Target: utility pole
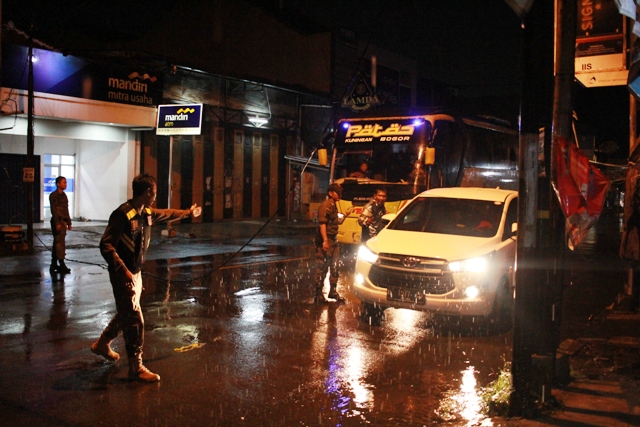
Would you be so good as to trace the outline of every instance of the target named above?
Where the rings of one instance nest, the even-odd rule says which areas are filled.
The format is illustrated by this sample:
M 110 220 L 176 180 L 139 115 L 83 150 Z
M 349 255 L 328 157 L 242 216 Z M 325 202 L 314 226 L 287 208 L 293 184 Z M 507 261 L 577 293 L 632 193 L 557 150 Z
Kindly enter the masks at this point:
M 34 87 L 33 64 L 33 24 L 30 30 L 29 38 L 28 59 L 28 103 L 27 126 L 27 153 L 26 166 L 23 172 L 23 179 L 27 194 L 27 243 L 30 251 L 33 251 L 33 239 L 34 235 L 33 224 L 33 204 L 34 168 L 34 132 L 33 128 L 34 112 Z
M 518 222 L 518 238 L 512 372 L 514 390 L 510 400 L 510 416 L 535 417 L 538 405 L 550 398 L 554 375 L 555 353 L 558 346 L 562 289 L 562 254 L 564 222 L 551 186 L 554 173 L 553 144 L 559 136 L 565 136 L 571 130 L 573 70 L 576 16 L 577 11 L 576 0 L 556 0 L 555 4 L 549 1 L 536 1 L 523 19 L 522 48 L 522 77 L 523 85 L 520 118 L 520 162 Z M 539 155 L 544 153 L 544 163 L 538 163 Z M 539 154 L 539 146 L 545 147 Z

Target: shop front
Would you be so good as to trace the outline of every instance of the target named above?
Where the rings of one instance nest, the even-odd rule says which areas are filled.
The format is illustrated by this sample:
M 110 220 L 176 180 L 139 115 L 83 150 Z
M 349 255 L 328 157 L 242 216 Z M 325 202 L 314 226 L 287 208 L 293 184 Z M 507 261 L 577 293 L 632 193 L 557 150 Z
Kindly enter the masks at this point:
M 68 184 L 67 192 L 72 217 L 89 220 L 106 220 L 113 209 L 130 195 L 130 181 L 139 171 L 139 142 L 141 131 L 154 128 L 156 120 L 156 106 L 162 93 L 161 78 L 146 73 L 120 67 L 105 66 L 47 50 L 33 49 L 33 84 L 34 102 L 33 115 L 34 155 L 38 160 L 38 182 L 34 182 L 34 222 L 43 221 L 49 218 L 48 195 L 54 189 L 56 176 L 66 176 Z M 8 162 L 23 162 L 28 154 L 28 84 L 26 71 L 28 63 L 27 47 L 3 44 L 3 81 L 0 95 L 3 100 L 0 119 L 0 154 L 6 154 L 0 167 L 10 170 Z M 19 202 L 24 191 L 22 177 L 14 173 L 3 177 L 2 185 L 17 193 L 15 206 L 9 206 L 1 212 L 0 223 L 26 223 L 24 209 Z

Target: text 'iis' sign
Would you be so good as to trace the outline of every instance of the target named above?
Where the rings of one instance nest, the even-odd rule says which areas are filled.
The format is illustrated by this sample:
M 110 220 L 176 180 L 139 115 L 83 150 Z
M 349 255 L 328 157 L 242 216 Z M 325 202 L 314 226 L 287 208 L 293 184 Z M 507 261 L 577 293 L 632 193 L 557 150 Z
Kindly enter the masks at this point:
M 156 132 L 157 135 L 201 135 L 202 111 L 203 104 L 192 104 L 180 105 L 174 104 L 172 105 L 160 105 L 158 108 L 158 116 Z
M 579 1 L 575 51 L 575 78 L 586 87 L 595 87 L 625 85 L 627 81 L 627 61 L 626 30 L 625 19 L 618 13 L 615 2 L 611 1 Z

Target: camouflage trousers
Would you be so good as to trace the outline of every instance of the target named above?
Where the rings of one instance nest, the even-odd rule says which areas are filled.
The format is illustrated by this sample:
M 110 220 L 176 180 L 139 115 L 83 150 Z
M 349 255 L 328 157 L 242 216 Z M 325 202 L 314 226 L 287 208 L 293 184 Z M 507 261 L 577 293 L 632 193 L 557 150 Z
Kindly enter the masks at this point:
M 144 320 L 140 304 L 140 298 L 142 290 L 142 276 L 140 271 L 133 275 L 134 283 L 133 289 L 129 288 L 125 283 L 126 276 L 121 272 L 109 271 L 110 279 L 116 304 L 116 314 L 104 330 L 101 337 L 104 341 L 109 342 L 117 337 L 122 331 L 125 342 L 126 351 L 129 359 L 136 359 L 141 355 L 144 342 Z
M 65 260 L 66 254 L 66 246 L 65 242 L 67 230 L 66 224 L 62 223 L 62 227 L 58 231 L 52 221 L 51 228 L 53 237 L 52 260 L 56 259 L 59 260 Z
M 330 240 L 330 244 L 328 250 L 323 250 L 321 242 L 320 245 L 316 244 L 316 266 L 315 285 L 316 293 L 319 293 L 322 289 L 327 272 L 329 271 L 330 292 L 334 290 L 335 292 L 339 277 L 340 257 L 340 251 L 337 242 Z

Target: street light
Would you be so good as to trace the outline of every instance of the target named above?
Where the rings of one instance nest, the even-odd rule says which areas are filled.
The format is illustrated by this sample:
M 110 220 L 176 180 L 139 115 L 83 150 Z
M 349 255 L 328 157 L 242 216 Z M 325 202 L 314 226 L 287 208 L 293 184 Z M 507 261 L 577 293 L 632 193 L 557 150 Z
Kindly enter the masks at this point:
M 249 117 L 248 120 L 255 126 L 259 128 L 268 123 L 269 120 L 266 118 L 260 117 L 257 115 L 254 117 Z

